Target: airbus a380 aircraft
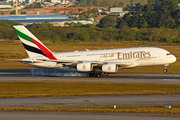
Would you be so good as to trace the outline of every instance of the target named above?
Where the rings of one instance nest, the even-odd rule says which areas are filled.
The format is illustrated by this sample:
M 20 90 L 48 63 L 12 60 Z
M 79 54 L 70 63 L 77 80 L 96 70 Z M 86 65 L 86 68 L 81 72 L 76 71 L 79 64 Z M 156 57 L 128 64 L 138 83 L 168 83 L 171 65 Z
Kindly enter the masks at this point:
M 166 65 L 167 67 L 170 63 L 174 63 L 176 61 L 176 57 L 166 50 L 160 48 L 150 47 L 129 48 L 117 49 L 102 50 L 82 51 L 67 52 L 59 53 L 54 53 L 52 52 L 42 43 L 29 31 L 23 26 L 21 25 L 16 25 L 18 26 L 14 26 L 14 28 L 18 36 L 26 50 L 26 51 L 29 56 L 28 58 L 19 60 L 23 63 L 39 67 L 43 67 L 47 68 L 58 69 L 64 71 L 70 71 L 87 72 L 89 77 L 90 76 L 95 76 L 99 77 L 103 74 L 107 75 L 110 73 L 116 72 L 121 69 L 133 68 L 139 66 L 148 66 L 165 65 L 164 72 L 167 72 Z

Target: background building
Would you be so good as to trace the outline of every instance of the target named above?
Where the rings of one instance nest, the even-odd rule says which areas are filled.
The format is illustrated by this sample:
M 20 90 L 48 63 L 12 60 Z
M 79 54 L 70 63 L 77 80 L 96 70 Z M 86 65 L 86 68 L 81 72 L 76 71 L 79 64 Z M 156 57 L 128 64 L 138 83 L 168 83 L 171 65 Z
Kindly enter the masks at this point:
M 33 4 L 33 0 L 27 0 L 25 1 L 29 4 Z
M 0 3 L 0 8 L 12 8 L 11 3 L 1 2 Z
M 47 22 L 51 22 L 49 23 L 54 22 L 58 22 L 69 21 L 73 21 L 73 19 L 71 19 L 66 15 L 22 15 L 20 16 L 0 16 L 0 20 L 5 21 L 13 21 L 24 24 L 40 23 Z
M 118 13 L 123 12 L 123 8 L 113 7 L 115 8 L 110 8 L 110 12 L 113 13 Z
M 0 20 L 3 21 L 12 21 L 20 23 L 24 25 L 35 23 L 40 23 L 47 22 L 51 23 L 56 26 L 65 26 L 65 23 L 70 23 L 72 22 L 77 23 L 79 22 L 83 24 L 93 24 L 93 20 L 89 19 L 81 19 L 75 20 L 70 18 L 66 15 L 23 15 L 19 16 L 0 16 Z

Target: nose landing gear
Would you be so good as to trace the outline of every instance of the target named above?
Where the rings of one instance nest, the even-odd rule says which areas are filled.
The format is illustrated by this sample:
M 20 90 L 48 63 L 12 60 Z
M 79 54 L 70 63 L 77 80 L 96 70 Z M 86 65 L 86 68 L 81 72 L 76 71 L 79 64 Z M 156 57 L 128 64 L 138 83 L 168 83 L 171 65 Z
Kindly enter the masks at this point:
M 164 73 L 168 72 L 167 71 L 167 69 L 164 69 Z
M 164 72 L 165 74 L 168 70 L 167 69 L 168 64 L 166 65 L 164 65 Z

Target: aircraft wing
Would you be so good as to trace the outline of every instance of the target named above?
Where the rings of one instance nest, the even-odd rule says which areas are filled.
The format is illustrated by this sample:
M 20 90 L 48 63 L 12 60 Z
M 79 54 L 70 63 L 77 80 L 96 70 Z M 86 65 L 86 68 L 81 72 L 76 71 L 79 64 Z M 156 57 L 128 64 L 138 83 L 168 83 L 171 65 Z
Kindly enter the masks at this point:
M 117 61 L 119 62 L 115 61 L 114 62 L 110 61 L 112 62 L 106 61 L 86 61 L 72 60 L 49 60 L 45 59 L 47 60 L 39 59 L 37 60 L 40 60 L 50 62 L 56 62 L 64 64 L 63 63 L 65 64 L 68 63 L 76 64 L 85 62 L 89 62 L 93 64 L 95 66 L 100 66 L 104 64 L 116 64 L 122 67 L 127 67 L 133 65 L 133 63 L 132 62 L 124 61 L 121 62 Z
M 106 61 L 86 61 L 72 60 L 53 60 L 41 59 L 37 59 L 33 61 L 34 60 L 28 59 L 8 59 L 8 61 L 13 61 L 24 62 L 22 61 L 27 62 L 33 62 L 33 63 L 37 62 L 41 62 L 45 61 L 50 62 L 56 62 L 64 64 L 68 63 L 72 64 L 76 64 L 85 62 L 89 62 L 93 64 L 95 66 L 100 66 L 106 64 L 116 64 L 122 67 L 127 67 L 133 65 L 133 63 L 131 62 L 126 61 L 125 63 L 125 61 L 119 62 L 113 61 L 115 62 L 110 61 L 112 62 Z
M 133 63 L 131 62 L 122 62 L 118 63 L 115 63 L 121 66 L 126 67 L 133 65 Z

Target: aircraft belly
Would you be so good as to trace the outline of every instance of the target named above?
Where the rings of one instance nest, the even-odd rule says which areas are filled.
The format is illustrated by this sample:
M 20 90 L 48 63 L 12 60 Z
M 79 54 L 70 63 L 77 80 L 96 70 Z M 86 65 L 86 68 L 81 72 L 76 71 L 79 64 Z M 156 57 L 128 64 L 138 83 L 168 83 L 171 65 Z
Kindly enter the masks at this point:
M 150 66 L 154 65 L 155 61 L 150 58 L 140 58 L 142 59 L 137 59 L 137 64 L 138 62 L 139 66 Z

